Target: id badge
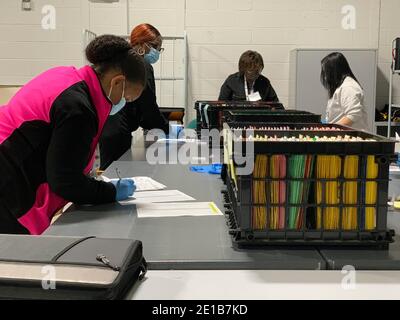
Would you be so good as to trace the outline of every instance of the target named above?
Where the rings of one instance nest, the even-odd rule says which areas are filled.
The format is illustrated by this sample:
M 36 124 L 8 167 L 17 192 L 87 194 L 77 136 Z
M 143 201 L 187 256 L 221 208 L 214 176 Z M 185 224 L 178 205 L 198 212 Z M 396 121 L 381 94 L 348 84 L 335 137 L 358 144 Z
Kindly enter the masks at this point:
M 249 101 L 252 101 L 253 102 L 262 100 L 262 98 L 260 94 L 258 93 L 260 92 L 255 92 L 249 95 Z

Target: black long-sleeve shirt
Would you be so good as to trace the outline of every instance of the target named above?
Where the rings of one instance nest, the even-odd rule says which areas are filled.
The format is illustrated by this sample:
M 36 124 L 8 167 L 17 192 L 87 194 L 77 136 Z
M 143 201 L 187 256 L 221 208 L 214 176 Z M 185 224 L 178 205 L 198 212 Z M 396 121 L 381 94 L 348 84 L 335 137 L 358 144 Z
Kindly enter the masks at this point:
M 72 96 L 77 93 L 72 91 L 67 93 L 70 97 L 68 99 L 68 103 L 64 103 L 62 99 L 56 103 L 51 112 L 51 121 L 54 125 L 47 151 L 46 164 L 46 173 L 48 182 L 55 193 L 72 202 L 79 204 L 97 204 L 114 202 L 116 193 L 115 187 L 109 183 L 98 181 L 83 174 L 83 171 L 89 161 L 91 143 L 97 133 L 98 122 L 96 113 L 81 101 L 79 96 Z
M 105 169 L 114 161 L 118 160 L 131 146 L 132 136 L 132 132 L 136 131 L 139 127 L 149 130 L 154 129 L 162 129 L 167 135 L 169 131 L 169 126 L 168 122 L 161 113 L 157 104 L 155 80 L 153 67 L 146 62 L 147 83 L 142 95 L 135 101 L 127 104 L 119 113 L 109 118 L 104 128 L 100 143 L 100 148 L 101 168 Z
M 229 76 L 224 83 L 221 88 L 219 98 L 220 101 L 246 101 L 246 96 L 244 84 L 245 80 L 243 75 L 238 72 Z M 254 84 L 254 91 L 259 92 L 263 102 L 279 102 L 279 99 L 276 93 L 269 80 L 261 74 Z

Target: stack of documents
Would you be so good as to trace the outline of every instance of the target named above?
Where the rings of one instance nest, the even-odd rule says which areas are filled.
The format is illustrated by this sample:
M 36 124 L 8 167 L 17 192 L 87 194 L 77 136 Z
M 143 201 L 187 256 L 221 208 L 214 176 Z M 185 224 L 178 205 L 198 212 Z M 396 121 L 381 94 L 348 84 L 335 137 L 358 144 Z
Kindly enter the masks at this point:
M 192 216 L 213 216 L 224 215 L 213 202 L 194 202 L 196 199 L 178 190 L 165 190 L 167 187 L 149 177 L 133 177 L 133 179 L 137 188 L 133 196 L 126 200 L 118 202 L 122 205 L 136 205 L 139 218 L 175 217 Z M 104 182 L 118 181 L 118 179 L 110 179 L 103 176 L 102 178 Z

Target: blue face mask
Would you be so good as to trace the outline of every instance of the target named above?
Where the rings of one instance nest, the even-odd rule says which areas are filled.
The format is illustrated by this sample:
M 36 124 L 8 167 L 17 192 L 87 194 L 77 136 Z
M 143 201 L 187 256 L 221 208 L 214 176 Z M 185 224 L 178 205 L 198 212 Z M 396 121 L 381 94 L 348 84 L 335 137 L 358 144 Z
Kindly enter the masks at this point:
M 157 63 L 160 57 L 160 51 L 156 50 L 155 48 L 151 47 L 150 50 L 150 52 L 144 56 L 145 61 L 149 63 L 149 64 L 153 64 Z
M 124 84 L 121 100 L 117 104 L 113 105 L 110 114 L 111 116 L 117 114 L 120 110 L 124 108 L 126 104 L 126 100 L 124 95 L 125 87 L 125 81 Z M 111 86 L 110 92 L 108 97 L 110 100 L 111 101 L 110 97 L 111 97 L 112 90 L 113 88 Z

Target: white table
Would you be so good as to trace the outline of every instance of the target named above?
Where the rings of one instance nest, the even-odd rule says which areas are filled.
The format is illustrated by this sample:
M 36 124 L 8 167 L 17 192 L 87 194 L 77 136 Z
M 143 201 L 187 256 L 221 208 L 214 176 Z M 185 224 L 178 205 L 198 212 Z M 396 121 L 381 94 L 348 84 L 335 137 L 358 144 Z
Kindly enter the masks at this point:
M 135 286 L 126 299 L 139 300 L 268 300 L 282 299 L 286 300 L 297 299 L 307 300 L 350 299 L 360 299 L 364 300 L 374 299 L 395 300 L 400 299 L 400 272 L 384 272 L 372 271 L 355 273 L 355 288 L 341 285 L 345 275 L 337 271 L 228 271 L 149 271 L 145 281 Z

